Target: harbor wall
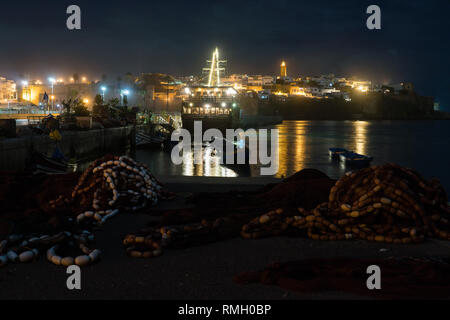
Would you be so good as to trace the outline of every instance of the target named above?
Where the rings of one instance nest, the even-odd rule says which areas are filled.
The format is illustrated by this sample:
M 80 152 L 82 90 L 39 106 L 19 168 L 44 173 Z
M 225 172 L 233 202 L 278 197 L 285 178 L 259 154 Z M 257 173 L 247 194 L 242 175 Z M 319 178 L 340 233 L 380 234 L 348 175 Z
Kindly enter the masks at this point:
M 240 121 L 240 126 L 244 128 L 257 128 L 265 126 L 274 125 L 282 123 L 284 117 L 280 116 L 276 116 L 256 115 L 242 115 Z
M 61 134 L 62 138 L 58 145 L 66 158 L 77 158 L 77 159 L 94 155 L 101 155 L 110 152 L 119 152 L 135 146 L 135 129 L 132 125 L 126 127 L 110 128 L 85 131 L 66 131 Z M 32 150 L 34 150 L 48 156 L 52 155 L 54 150 L 55 142 L 50 139 L 48 135 L 31 135 L 23 137 L 0 139 L 0 171 L 22 171 L 26 168 L 27 160 Z

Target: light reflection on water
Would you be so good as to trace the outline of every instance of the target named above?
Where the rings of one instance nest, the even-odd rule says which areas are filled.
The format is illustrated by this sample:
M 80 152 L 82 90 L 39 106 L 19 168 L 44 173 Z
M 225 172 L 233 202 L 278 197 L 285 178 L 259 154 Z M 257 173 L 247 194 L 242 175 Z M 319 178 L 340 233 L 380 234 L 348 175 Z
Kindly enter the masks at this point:
M 202 150 L 202 153 L 196 155 L 193 151 L 183 154 L 183 164 L 181 165 L 182 171 L 182 176 L 197 176 L 220 177 L 234 177 L 238 176 L 236 172 L 220 164 L 220 157 L 213 154 L 213 150 L 211 147 L 207 147 Z M 198 164 L 194 164 L 194 156 L 198 157 L 195 159 Z
M 331 161 L 328 154 L 328 147 L 340 147 L 374 157 L 373 164 L 382 164 L 388 162 L 395 162 L 404 166 L 414 168 L 428 177 L 439 177 L 448 191 L 450 187 L 450 170 L 448 170 L 448 160 L 450 156 L 450 126 L 448 121 L 285 121 L 281 124 L 269 128 L 279 129 L 279 170 L 275 177 L 287 177 L 304 168 L 315 168 L 322 171 L 332 178 L 338 178 L 345 173 L 346 168 L 338 163 Z M 213 176 L 219 177 L 256 176 L 260 174 L 259 165 L 251 165 L 249 170 L 238 170 L 233 167 L 226 167 L 220 164 L 220 159 L 209 152 L 204 152 L 202 164 L 198 165 L 193 164 L 192 153 L 185 155 L 186 161 L 180 166 L 172 165 L 170 154 L 162 151 L 138 150 L 137 155 L 138 160 L 148 163 L 152 171 L 157 175 Z
M 307 121 L 296 121 L 287 125 L 283 124 L 274 127 L 279 130 L 278 144 L 279 152 L 279 165 L 277 177 L 284 177 L 293 172 L 297 172 L 305 167 L 305 163 L 307 159 L 306 155 L 308 151 L 306 144 L 308 129 Z
M 354 121 L 353 124 L 355 132 L 355 140 L 354 145 L 355 143 L 354 150 L 355 152 L 361 154 L 366 154 L 367 134 L 367 129 L 370 124 L 369 122 L 365 121 Z

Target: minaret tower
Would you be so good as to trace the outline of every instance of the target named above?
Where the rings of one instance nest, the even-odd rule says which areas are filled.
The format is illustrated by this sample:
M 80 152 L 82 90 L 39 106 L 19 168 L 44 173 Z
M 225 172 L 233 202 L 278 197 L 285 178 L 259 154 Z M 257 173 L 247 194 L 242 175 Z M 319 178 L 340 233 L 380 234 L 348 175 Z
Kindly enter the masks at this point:
M 283 78 L 287 77 L 287 66 L 285 62 L 286 61 L 282 61 L 280 68 L 280 77 Z

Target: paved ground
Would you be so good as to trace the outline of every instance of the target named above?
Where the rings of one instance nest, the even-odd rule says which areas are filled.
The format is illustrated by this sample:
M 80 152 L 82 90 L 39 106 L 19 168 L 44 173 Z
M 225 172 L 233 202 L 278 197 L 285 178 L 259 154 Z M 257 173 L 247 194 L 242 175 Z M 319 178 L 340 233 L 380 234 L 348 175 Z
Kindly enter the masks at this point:
M 402 255 L 407 256 L 434 256 L 447 255 L 450 244 L 438 241 L 432 241 L 417 245 L 391 245 L 362 242 L 336 242 L 332 243 L 289 238 L 274 238 L 258 240 L 244 240 L 239 238 L 184 250 L 168 250 L 159 258 L 147 260 L 133 259 L 126 256 L 121 243 L 123 236 L 128 233 L 137 230 L 152 218 L 145 215 L 124 215 L 116 216 L 97 233 L 98 246 L 103 252 L 102 262 L 82 269 L 82 290 L 74 292 L 66 289 L 66 274 L 64 268 L 52 265 L 43 258 L 32 264 L 16 264 L 0 269 L 0 299 L 185 299 L 334 299 L 361 298 L 344 292 L 331 292 L 316 294 L 298 294 L 286 291 L 276 287 L 257 285 L 240 286 L 232 282 L 233 275 L 241 272 L 261 269 L 269 263 L 320 257 L 348 257 L 377 258 Z M 165 203 L 160 207 L 173 207 L 181 205 L 184 196 L 194 191 L 224 191 L 237 188 L 251 190 L 259 185 L 271 181 L 235 180 L 235 185 L 226 184 L 223 179 L 189 178 L 176 180 L 167 178 L 162 180 L 166 181 L 170 189 L 180 193 L 176 203 Z M 387 252 L 380 252 L 380 248 L 387 248 Z

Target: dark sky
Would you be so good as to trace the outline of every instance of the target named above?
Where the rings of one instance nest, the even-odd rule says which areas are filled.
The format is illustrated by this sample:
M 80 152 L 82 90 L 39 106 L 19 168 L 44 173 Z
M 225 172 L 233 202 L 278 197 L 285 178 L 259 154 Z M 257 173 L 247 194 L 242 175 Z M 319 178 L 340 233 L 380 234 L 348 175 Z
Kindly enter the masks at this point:
M 2 2 L 0 13 L 0 74 L 18 80 L 23 74 L 35 78 L 44 78 L 49 75 L 68 76 L 74 72 L 97 78 L 103 73 L 111 77 L 128 72 L 162 72 L 176 75 L 199 74 L 205 60 L 217 45 L 228 62 L 228 73 L 277 74 L 280 59 L 287 59 L 289 75 L 316 75 L 328 73 L 345 76 L 357 76 L 385 83 L 413 81 L 421 94 L 434 96 L 450 112 L 450 18 L 450 0 L 410 0 L 369 1 L 361 0 L 278 0 L 202 1 L 196 0 L 174 1 L 130 0 L 124 1 L 22 0 Z M 66 7 L 72 4 L 80 5 L 82 12 L 82 31 L 69 31 L 66 27 Z M 382 30 L 371 31 L 366 28 L 366 8 L 372 4 L 380 5 L 382 12 Z

